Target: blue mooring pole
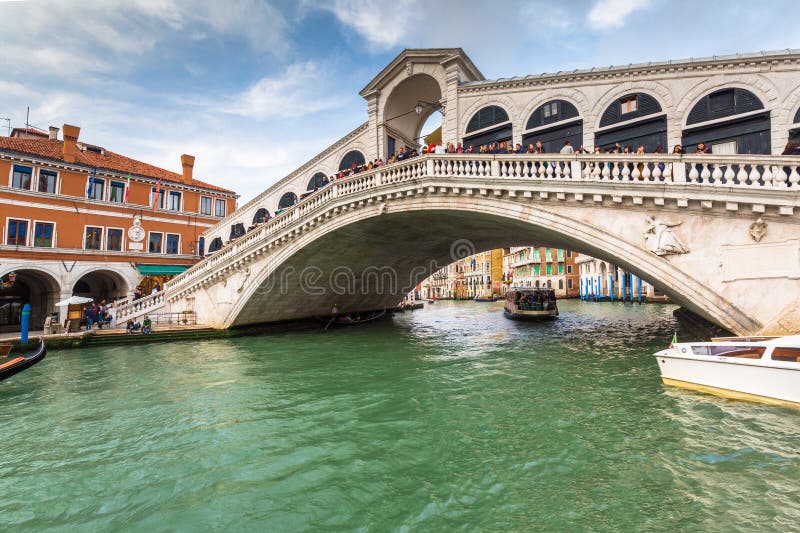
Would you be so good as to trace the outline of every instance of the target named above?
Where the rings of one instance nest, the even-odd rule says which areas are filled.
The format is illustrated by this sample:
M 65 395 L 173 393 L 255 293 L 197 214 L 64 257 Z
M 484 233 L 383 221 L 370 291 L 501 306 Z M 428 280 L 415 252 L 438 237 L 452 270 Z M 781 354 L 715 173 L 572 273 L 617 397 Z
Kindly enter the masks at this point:
M 30 312 L 30 306 L 27 302 L 23 307 L 21 314 L 21 335 L 20 342 L 25 345 L 28 341 L 29 326 Z

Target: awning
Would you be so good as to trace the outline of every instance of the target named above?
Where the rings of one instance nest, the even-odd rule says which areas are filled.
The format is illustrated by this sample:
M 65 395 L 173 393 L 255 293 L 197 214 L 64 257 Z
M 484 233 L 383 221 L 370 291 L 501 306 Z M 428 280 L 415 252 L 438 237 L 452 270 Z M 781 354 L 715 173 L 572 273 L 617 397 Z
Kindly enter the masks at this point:
M 145 275 L 175 275 L 183 272 L 189 267 L 180 265 L 155 265 L 137 264 L 137 268 L 140 274 Z

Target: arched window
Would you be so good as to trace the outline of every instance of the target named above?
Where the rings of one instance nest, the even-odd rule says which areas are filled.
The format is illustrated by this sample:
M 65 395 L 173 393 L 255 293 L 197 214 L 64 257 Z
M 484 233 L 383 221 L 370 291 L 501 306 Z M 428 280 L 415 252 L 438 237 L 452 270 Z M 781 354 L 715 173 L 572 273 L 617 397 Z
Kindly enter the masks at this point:
M 271 218 L 268 210 L 264 208 L 259 208 L 255 213 L 253 219 L 253 224 L 263 223 L 267 221 Z
M 236 223 L 231 225 L 230 236 L 230 240 L 240 237 L 246 233 L 243 223 Z
M 307 187 L 307 191 L 315 191 L 325 186 L 326 184 L 326 175 L 321 172 L 317 172 L 309 181 Z
M 583 121 L 579 116 L 578 109 L 572 104 L 564 100 L 552 100 L 538 107 L 531 115 L 526 124 L 526 131 L 523 135 L 523 147 L 541 140 L 543 147 L 543 151 L 547 153 L 559 152 L 567 140 L 577 150 L 583 143 Z
M 503 141 L 510 142 L 512 137 L 512 126 L 509 117 L 505 110 L 498 106 L 492 105 L 481 109 L 473 115 L 468 123 L 463 144 L 466 146 L 478 146 L 495 142 L 499 142 Z M 474 135 L 469 135 L 474 131 Z
M 757 96 L 748 90 L 739 88 L 726 88 L 709 93 L 694 105 L 687 116 L 687 127 L 682 133 L 682 144 L 688 153 L 694 152 L 698 143 L 704 143 L 709 151 L 720 154 L 771 154 L 771 130 L 769 112 Z
M 790 129 L 789 136 L 789 140 L 796 142 L 800 142 L 800 126 Z M 793 119 L 795 125 L 800 125 L 800 108 L 799 108 Z
M 278 209 L 285 209 L 294 205 L 297 201 L 297 196 L 291 192 L 287 192 L 279 199 Z
M 340 163 L 338 170 L 340 171 L 351 168 L 354 166 L 359 166 L 364 165 L 366 161 L 364 155 L 360 151 L 356 150 L 352 150 L 347 152 Z
M 654 152 L 658 145 L 667 152 L 667 124 L 666 115 L 662 113 L 662 106 L 655 98 L 645 93 L 631 93 L 613 101 L 606 109 L 601 117 L 598 131 L 595 136 L 595 145 L 604 148 L 612 148 L 618 143 L 623 150 L 625 146 L 631 146 L 631 151 L 635 152 L 638 146 L 643 145 L 647 152 Z M 631 123 L 635 119 L 641 119 L 645 117 L 653 117 L 646 120 L 637 120 Z
M 221 237 L 215 237 L 211 242 L 209 246 L 208 253 L 211 253 L 216 251 L 223 247 L 223 243 Z

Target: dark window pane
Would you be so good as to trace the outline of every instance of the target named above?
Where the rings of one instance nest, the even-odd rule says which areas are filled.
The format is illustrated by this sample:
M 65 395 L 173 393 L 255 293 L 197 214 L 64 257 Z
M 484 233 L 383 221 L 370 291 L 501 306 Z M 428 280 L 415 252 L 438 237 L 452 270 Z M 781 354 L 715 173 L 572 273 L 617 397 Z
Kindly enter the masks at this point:
M 179 241 L 180 237 L 176 234 L 167 234 L 166 247 L 166 254 L 179 254 Z
M 161 253 L 162 251 L 163 233 L 150 233 L 148 245 L 148 252 L 153 253 Z
M 57 175 L 55 172 L 43 170 L 39 170 L 39 176 L 38 191 L 48 193 L 56 193 L 56 185 Z
M 23 220 L 18 220 L 10 219 L 8 229 L 7 244 L 11 245 L 22 246 L 26 245 L 27 230 L 28 222 Z
M 121 229 L 108 229 L 107 238 L 106 249 L 112 251 L 122 251 L 122 243 L 123 233 Z
M 15 188 L 29 190 L 31 189 L 32 173 L 32 168 L 20 165 L 14 165 L 12 179 L 12 187 Z
M 54 224 L 38 222 L 35 224 L 34 241 L 34 246 L 39 247 L 52 247 L 53 245 Z
M 87 227 L 85 235 L 85 248 L 88 249 L 101 250 L 102 228 L 98 227 Z

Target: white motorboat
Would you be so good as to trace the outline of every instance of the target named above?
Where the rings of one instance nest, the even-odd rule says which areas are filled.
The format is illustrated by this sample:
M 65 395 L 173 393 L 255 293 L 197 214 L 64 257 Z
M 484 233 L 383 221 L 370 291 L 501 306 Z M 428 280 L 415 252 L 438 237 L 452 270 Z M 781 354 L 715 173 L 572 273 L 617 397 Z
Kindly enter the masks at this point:
M 655 354 L 664 384 L 701 391 L 729 398 L 756 401 L 772 404 L 800 407 L 800 335 L 783 337 L 734 337 L 713 339 L 709 342 L 672 343 L 669 348 Z

